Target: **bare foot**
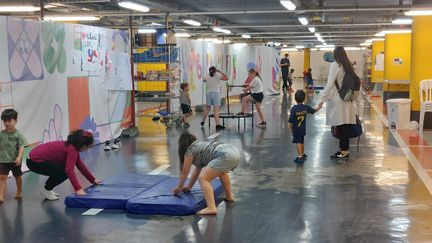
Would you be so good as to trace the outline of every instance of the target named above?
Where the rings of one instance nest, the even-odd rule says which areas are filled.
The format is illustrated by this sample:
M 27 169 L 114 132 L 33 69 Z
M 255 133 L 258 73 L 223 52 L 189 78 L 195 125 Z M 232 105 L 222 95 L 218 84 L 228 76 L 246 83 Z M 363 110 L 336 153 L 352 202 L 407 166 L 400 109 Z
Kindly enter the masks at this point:
M 232 194 L 230 195 L 226 195 L 224 199 L 224 201 L 230 202 L 234 202 L 235 201 L 233 195 Z
M 15 199 L 22 199 L 22 193 L 17 193 L 15 197 Z
M 197 212 L 197 214 L 202 215 L 216 215 L 217 213 L 217 209 L 213 209 L 205 208 Z

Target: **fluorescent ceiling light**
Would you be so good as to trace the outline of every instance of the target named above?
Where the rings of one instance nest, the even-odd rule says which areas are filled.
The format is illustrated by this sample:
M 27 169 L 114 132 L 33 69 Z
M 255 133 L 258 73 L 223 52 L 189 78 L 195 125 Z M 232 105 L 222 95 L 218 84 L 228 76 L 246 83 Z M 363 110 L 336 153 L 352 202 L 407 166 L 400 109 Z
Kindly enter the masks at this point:
M 360 46 L 369 46 L 373 44 L 370 42 L 363 42 L 365 43 L 361 43 Z
M 408 16 L 419 16 L 432 15 L 432 9 L 420 9 L 416 10 L 412 10 L 405 12 L 405 15 Z
M 280 3 L 283 6 L 287 9 L 291 11 L 295 10 L 296 8 L 296 6 L 292 1 L 288 0 L 281 0 Z
M 189 25 L 196 26 L 201 26 L 201 23 L 197 21 L 190 19 L 186 19 L 184 20 L 183 21 L 183 22 Z
M 318 38 L 320 38 L 322 36 L 318 33 L 313 34 Z
M 308 30 L 312 33 L 313 33 L 317 30 L 313 27 L 309 27 Z
M 291 51 L 300 51 L 298 49 L 294 48 L 284 48 L 280 50 L 286 52 Z
M 149 12 L 150 10 L 151 9 L 147 6 L 133 1 L 121 1 L 117 4 L 121 7 L 142 12 Z
M 311 48 L 310 51 L 318 51 L 318 48 Z
M 374 36 L 381 37 L 385 36 L 387 34 L 398 34 L 411 33 L 411 30 L 409 29 L 401 29 L 399 30 L 385 30 L 375 34 Z
M 251 36 L 247 34 L 244 34 L 240 37 L 244 38 L 249 39 L 251 38 Z
M 323 47 L 318 49 L 321 51 L 332 51 L 336 48 L 332 47 Z
M 233 41 L 229 40 L 223 40 L 215 39 L 217 40 L 213 41 L 214 43 L 219 44 L 230 43 Z
M 303 25 L 307 25 L 308 23 L 308 21 L 306 17 L 299 17 L 298 19 L 301 24 Z
M 266 43 L 269 45 L 273 45 L 275 43 L 271 41 L 270 41 Z
M 182 38 L 187 38 L 191 37 L 191 35 L 187 33 L 175 33 L 175 37 Z
M 368 39 L 364 42 L 367 43 L 372 43 L 374 41 L 383 41 L 386 39 L 382 38 L 371 38 L 373 39 Z
M 40 7 L 37 7 L 29 5 L 30 6 L 0 6 L 0 12 L 30 12 L 39 11 L 40 9 Z
M 100 20 L 100 17 L 92 16 L 44 16 L 44 20 L 47 21 L 95 21 Z
M 227 34 L 231 34 L 231 31 L 230 30 L 217 27 L 215 27 L 214 26 L 213 31 Z
M 162 24 L 153 22 L 148 26 L 165 26 Z
M 281 46 L 281 43 L 277 42 L 276 43 L 275 41 L 274 46 Z
M 295 48 L 300 49 L 304 49 L 306 47 L 302 45 L 297 45 L 299 46 L 295 46 Z
M 394 19 L 392 22 L 392 24 L 397 25 L 408 25 L 412 24 L 412 19 L 402 18 L 398 19 Z
M 156 29 L 139 29 L 138 32 L 139 33 L 145 34 L 156 33 Z
M 285 43 L 282 47 L 284 48 L 288 47 Z
M 319 48 L 333 48 L 336 46 L 332 45 L 317 45 L 314 47 Z
M 364 47 L 359 48 L 362 50 L 366 50 L 368 48 Z
M 361 50 L 361 48 L 359 47 L 345 47 L 343 48 L 347 51 L 352 51 Z

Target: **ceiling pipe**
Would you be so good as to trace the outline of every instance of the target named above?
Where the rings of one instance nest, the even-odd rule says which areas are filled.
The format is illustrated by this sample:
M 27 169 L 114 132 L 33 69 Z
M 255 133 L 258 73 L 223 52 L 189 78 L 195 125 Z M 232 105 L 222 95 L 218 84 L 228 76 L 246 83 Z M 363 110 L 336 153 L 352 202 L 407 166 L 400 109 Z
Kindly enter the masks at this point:
M 310 38 L 316 39 L 316 37 L 314 36 L 298 36 L 284 35 L 281 35 L 277 36 L 256 36 L 252 38 L 260 39 L 264 39 L 281 38 L 297 39 Z M 336 38 L 351 38 L 366 37 L 370 37 L 375 35 L 373 34 L 369 34 L 371 35 L 346 35 L 328 36 L 323 36 L 321 37 L 325 39 Z M 243 38 L 238 36 L 234 36 L 229 38 L 235 39 L 239 39 Z
M 298 9 L 294 11 L 282 10 L 253 10 L 231 11 L 219 11 L 185 12 L 170 12 L 169 15 L 172 16 L 187 16 L 210 15 L 227 15 L 264 14 L 291 13 L 301 14 L 304 13 L 323 13 L 327 12 L 331 13 L 338 12 L 371 12 L 394 11 L 406 11 L 412 8 L 409 6 L 401 6 L 399 7 L 384 7 L 362 8 L 335 8 L 313 9 Z M 75 14 L 71 13 L 71 15 L 95 15 L 103 17 L 108 16 L 118 17 L 119 16 L 158 16 L 163 17 L 168 13 L 164 12 L 155 12 L 143 13 L 124 11 L 101 11 L 97 12 L 93 12 L 79 13 Z M 98 2 L 110 2 L 107 0 L 91 0 Z M 89 2 L 90 1 L 73 1 L 79 3 Z M 73 3 L 71 2 L 65 2 L 62 4 L 69 3 Z

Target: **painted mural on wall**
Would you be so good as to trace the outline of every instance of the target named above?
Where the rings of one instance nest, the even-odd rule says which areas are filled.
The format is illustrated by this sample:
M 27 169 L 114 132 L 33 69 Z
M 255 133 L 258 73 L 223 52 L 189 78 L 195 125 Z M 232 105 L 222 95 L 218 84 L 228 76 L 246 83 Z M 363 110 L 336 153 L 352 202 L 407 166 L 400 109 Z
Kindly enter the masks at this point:
M 16 18 L 0 17 L 0 37 L 6 41 L 0 43 L 0 52 L 9 54 L 0 56 L 0 112 L 8 108 L 15 108 L 19 114 L 19 121 L 17 126 L 31 144 L 35 144 L 61 140 L 66 138 L 70 130 L 81 128 L 93 132 L 97 142 L 102 142 L 119 136 L 123 128 L 130 127 L 132 120 L 132 113 L 130 92 L 123 90 L 112 91 L 106 89 L 109 68 L 113 69 L 125 63 L 110 62 L 109 56 L 128 55 L 130 50 L 129 37 L 126 31 L 116 30 L 78 25 L 24 20 Z M 33 82 L 18 82 L 20 81 L 35 81 Z
M 177 44 L 180 50 L 180 58 L 182 77 L 182 82 L 186 82 L 190 84 L 191 95 L 193 104 L 203 104 L 205 100 L 204 94 L 205 92 L 205 86 L 202 81 L 204 77 L 207 73 L 210 66 L 215 66 L 219 69 L 227 74 L 229 78 L 229 83 L 238 85 L 243 84 L 247 78 L 249 69 L 254 68 L 260 73 L 263 80 L 264 87 L 266 94 L 273 94 L 278 90 L 279 74 L 279 51 L 273 48 L 264 47 L 241 46 L 222 44 L 216 44 L 204 41 L 190 40 L 178 40 Z M 230 94 L 240 93 L 241 89 L 233 89 Z M 222 94 L 225 94 L 225 87 L 221 87 Z

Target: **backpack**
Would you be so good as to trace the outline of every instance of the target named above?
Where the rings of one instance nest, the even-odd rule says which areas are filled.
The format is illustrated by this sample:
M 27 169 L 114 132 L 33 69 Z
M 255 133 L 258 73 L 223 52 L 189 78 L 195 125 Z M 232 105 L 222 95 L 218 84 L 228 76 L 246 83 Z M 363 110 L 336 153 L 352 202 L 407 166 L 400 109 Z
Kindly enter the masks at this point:
M 355 74 L 351 74 L 345 73 L 345 74 L 342 81 L 342 87 L 340 87 L 336 79 L 335 84 L 338 92 L 341 99 L 345 101 L 352 101 L 356 100 L 359 94 L 360 90 L 360 78 Z

